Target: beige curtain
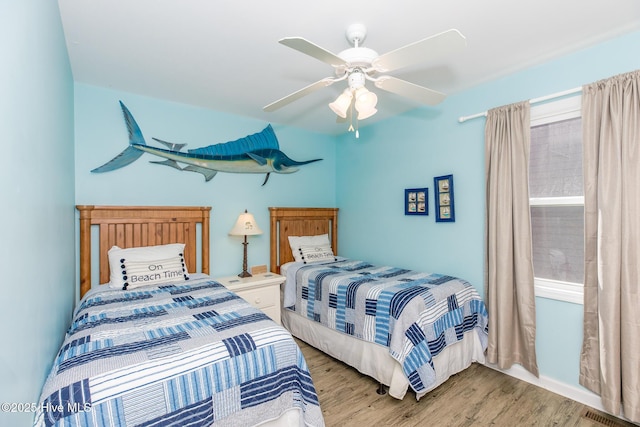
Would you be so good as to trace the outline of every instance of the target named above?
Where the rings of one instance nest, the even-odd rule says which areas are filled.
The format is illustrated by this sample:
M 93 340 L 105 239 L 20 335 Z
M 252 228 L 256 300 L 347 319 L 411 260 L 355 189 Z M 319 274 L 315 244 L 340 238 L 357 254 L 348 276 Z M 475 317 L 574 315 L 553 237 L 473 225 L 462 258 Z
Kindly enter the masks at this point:
M 516 362 L 538 377 L 535 347 L 535 304 L 528 180 L 530 141 L 530 106 L 528 101 L 488 110 L 485 131 L 486 227 L 485 290 L 489 316 L 489 340 L 487 353 L 488 361 L 503 369 L 508 369 Z
M 625 417 L 635 422 L 640 422 L 640 159 L 640 70 L 594 83 L 583 88 L 582 112 L 583 122 L 585 202 L 585 264 L 584 335 L 581 356 L 580 383 L 601 396 L 603 405 L 610 412 L 619 415 L 621 404 Z

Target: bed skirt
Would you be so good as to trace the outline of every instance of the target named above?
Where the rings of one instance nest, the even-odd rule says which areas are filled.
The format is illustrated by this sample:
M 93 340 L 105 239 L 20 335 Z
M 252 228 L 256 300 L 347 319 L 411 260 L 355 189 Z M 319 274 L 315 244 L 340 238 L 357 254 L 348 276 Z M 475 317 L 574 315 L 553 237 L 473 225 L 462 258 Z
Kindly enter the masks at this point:
M 409 389 L 409 383 L 399 363 L 390 356 L 388 348 L 378 344 L 358 339 L 346 334 L 327 328 L 288 309 L 282 308 L 282 324 L 294 336 L 323 352 L 353 367 L 362 373 L 389 387 L 389 394 L 396 399 L 403 399 Z M 467 368 L 474 362 L 485 363 L 485 357 L 481 342 L 475 330 L 464 333 L 464 339 L 447 347 L 433 359 L 436 376 L 436 381 L 430 388 L 416 395 L 417 400 L 444 382 L 451 376 Z

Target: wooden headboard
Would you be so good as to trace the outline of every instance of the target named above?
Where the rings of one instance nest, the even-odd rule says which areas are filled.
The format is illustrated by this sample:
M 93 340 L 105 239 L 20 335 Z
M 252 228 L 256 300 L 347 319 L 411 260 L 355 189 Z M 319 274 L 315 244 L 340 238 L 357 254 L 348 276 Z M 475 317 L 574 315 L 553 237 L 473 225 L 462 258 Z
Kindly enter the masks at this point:
M 338 208 L 303 208 L 281 207 L 270 207 L 270 268 L 272 272 L 279 274 L 281 265 L 294 260 L 288 241 L 288 236 L 306 236 L 328 234 L 334 254 L 338 256 Z
M 109 283 L 109 273 L 108 250 L 114 245 L 124 248 L 175 243 L 185 243 L 184 255 L 188 271 L 197 272 L 197 225 L 200 224 L 201 258 L 201 272 L 209 274 L 209 241 L 210 213 L 211 207 L 153 206 L 110 206 L 76 205 L 79 212 L 80 232 L 80 298 L 92 287 L 91 275 L 92 247 L 97 247 L 99 251 L 99 284 Z M 98 243 L 92 242 L 92 226 L 98 226 Z

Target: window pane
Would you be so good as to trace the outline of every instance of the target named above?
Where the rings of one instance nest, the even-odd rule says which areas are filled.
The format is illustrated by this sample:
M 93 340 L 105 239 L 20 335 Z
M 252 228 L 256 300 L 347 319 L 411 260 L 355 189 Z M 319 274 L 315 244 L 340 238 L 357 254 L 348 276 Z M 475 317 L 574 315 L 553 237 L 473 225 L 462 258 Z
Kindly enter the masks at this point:
M 548 206 L 544 207 L 531 207 L 531 213 L 534 273 L 535 277 L 577 283 L 583 283 L 584 273 L 584 208 L 580 206 Z
M 582 157 L 582 139 L 581 118 L 577 118 L 531 127 L 530 181 L 530 197 L 534 198 L 541 197 L 558 197 L 583 196 Z

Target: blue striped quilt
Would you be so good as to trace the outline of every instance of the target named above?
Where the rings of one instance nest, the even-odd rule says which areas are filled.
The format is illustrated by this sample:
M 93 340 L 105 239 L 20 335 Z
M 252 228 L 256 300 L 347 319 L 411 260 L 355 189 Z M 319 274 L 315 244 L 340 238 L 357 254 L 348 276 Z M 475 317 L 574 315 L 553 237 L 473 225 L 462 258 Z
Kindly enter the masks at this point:
M 323 419 L 315 389 L 302 353 L 288 332 L 235 294 L 207 276 L 198 275 L 190 280 L 168 285 L 148 286 L 129 291 L 111 290 L 92 291 L 79 302 L 74 314 L 74 318 L 44 386 L 35 420 L 36 426 L 251 426 L 277 418 L 287 410 L 299 410 L 307 426 L 324 426 Z
M 477 333 L 485 351 L 487 346 L 488 322 L 487 310 L 481 297 L 469 282 L 458 278 L 440 274 L 426 273 L 385 266 L 376 266 L 359 260 L 341 259 L 335 262 L 310 264 L 293 264 L 287 272 L 288 278 L 295 275 L 296 289 L 295 305 L 289 308 L 308 318 L 325 326 L 361 339 L 388 347 L 390 355 L 400 363 L 412 389 L 418 393 L 428 390 L 436 381 L 433 360 L 447 346 L 462 340 L 466 332 L 471 331 Z

